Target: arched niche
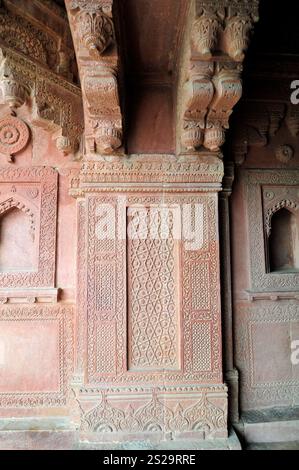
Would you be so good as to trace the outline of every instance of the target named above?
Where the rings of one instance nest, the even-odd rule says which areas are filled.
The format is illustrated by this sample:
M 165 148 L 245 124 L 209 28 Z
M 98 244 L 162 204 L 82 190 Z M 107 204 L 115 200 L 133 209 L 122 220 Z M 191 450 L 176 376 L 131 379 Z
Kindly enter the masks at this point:
M 281 208 L 272 215 L 271 224 L 271 230 L 268 241 L 269 263 L 269 271 L 272 272 L 287 273 L 299 270 L 299 220 L 298 213 L 294 212 L 287 208 Z
M 34 230 L 34 216 L 31 210 L 17 203 L 11 203 L 9 207 L 5 210 L 0 210 L 0 272 L 11 272 L 32 271 L 36 269 L 37 259 L 37 248 Z

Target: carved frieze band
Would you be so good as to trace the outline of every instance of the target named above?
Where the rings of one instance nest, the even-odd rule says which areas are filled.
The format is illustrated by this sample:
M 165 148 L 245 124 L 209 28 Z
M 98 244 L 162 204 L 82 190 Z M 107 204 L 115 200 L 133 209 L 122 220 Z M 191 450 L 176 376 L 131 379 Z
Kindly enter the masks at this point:
M 119 61 L 112 14 L 113 0 L 65 0 L 72 30 L 81 80 L 85 110 L 85 141 L 87 153 L 113 154 L 122 145 L 122 119 L 118 89 L 119 69 Z
M 87 411 L 81 407 L 81 431 L 102 433 L 119 432 L 124 432 L 128 433 L 133 432 L 201 432 L 203 438 L 212 437 L 225 437 L 226 433 L 226 402 L 225 393 L 220 396 L 204 393 L 195 395 L 192 400 L 184 398 L 177 393 L 175 402 L 170 400 L 166 401 L 164 396 L 159 396 L 154 389 L 151 396 L 147 397 L 142 397 L 141 403 L 135 404 L 128 404 L 128 400 L 120 400 L 121 406 L 115 405 L 111 399 L 104 392 L 100 403 Z M 122 405 L 126 405 L 124 409 Z
M 204 1 L 196 1 L 195 17 L 191 31 L 189 49 L 190 58 L 188 69 L 185 73 L 184 81 L 183 102 L 181 113 L 182 124 L 181 135 L 181 148 L 183 152 L 196 150 L 202 146 L 211 151 L 218 151 L 225 141 L 225 131 L 229 126 L 229 118 L 235 105 L 241 97 L 242 93 L 241 73 L 244 54 L 249 44 L 250 33 L 254 24 L 258 19 L 258 0 L 249 2 L 246 0 L 229 2 L 225 0 L 219 1 L 212 0 Z

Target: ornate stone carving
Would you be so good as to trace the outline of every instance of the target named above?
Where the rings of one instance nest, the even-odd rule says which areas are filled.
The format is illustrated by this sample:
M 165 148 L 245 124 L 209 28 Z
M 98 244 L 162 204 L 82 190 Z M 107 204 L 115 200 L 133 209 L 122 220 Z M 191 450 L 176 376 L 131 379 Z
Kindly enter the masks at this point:
M 165 195 L 162 200 L 166 207 L 176 207 L 181 211 L 184 204 L 191 204 L 192 208 L 191 215 L 196 213 L 194 204 L 203 204 L 205 230 L 202 248 L 191 251 L 185 249 L 184 243 L 180 243 L 179 258 L 184 260 L 182 270 L 183 281 L 179 283 L 173 272 L 172 250 L 167 251 L 168 269 L 167 273 L 163 262 L 161 277 L 158 265 L 160 260 L 158 253 L 154 258 L 155 264 L 150 270 L 148 277 L 140 274 L 136 265 L 141 260 L 132 255 L 128 256 L 126 240 L 99 240 L 96 233 L 100 215 L 99 211 L 103 204 L 111 211 L 110 220 L 114 218 L 116 230 L 120 230 L 120 225 L 128 210 L 136 205 L 154 208 L 161 204 L 161 196 L 130 195 L 123 207 L 117 209 L 117 195 L 108 194 L 91 195 L 88 199 L 87 215 L 85 227 L 87 231 L 86 263 L 87 267 L 87 305 L 84 311 L 89 313 L 85 323 L 87 330 L 88 358 L 88 383 L 108 382 L 114 386 L 121 385 L 162 382 L 166 383 L 193 381 L 219 381 L 221 368 L 220 337 L 220 317 L 217 266 L 216 243 L 212 234 L 216 229 L 216 196 L 207 194 L 196 196 Z M 142 322 L 142 316 L 148 316 L 153 306 L 151 298 L 146 302 L 132 283 L 138 284 L 140 275 L 146 285 L 154 280 L 155 271 L 157 284 L 167 276 L 169 292 L 177 294 L 182 285 L 182 305 L 176 304 L 180 309 L 176 314 L 172 298 L 168 300 L 169 295 L 165 290 L 165 301 L 174 314 L 171 320 L 164 318 L 163 312 L 151 313 L 153 325 L 146 327 Z M 207 340 L 209 345 L 204 361 L 200 360 L 194 363 L 188 359 L 195 354 L 193 347 L 199 334 L 201 322 L 205 324 L 211 333 Z M 193 266 L 199 263 L 206 263 L 206 269 L 202 274 L 201 280 L 194 277 Z M 176 353 L 178 334 L 180 322 L 184 322 L 181 335 L 182 355 L 179 359 Z M 200 303 L 202 284 L 209 285 L 209 298 L 204 305 Z M 154 338 L 148 358 L 144 349 L 140 350 L 143 336 L 145 345 L 148 337 Z M 162 332 L 165 339 L 160 343 L 166 348 L 161 357 L 158 343 L 154 343 Z M 150 237 L 147 241 L 139 241 L 141 250 L 151 243 Z M 126 276 L 124 270 L 125 265 L 127 270 L 137 270 L 135 275 Z M 146 254 L 143 263 L 146 268 L 152 261 Z M 128 302 L 127 297 L 128 281 L 132 292 Z M 127 360 L 128 349 L 132 353 Z M 102 289 L 100 300 L 98 289 Z M 163 260 L 164 247 L 161 255 Z M 207 360 L 210 353 L 211 361 Z M 104 341 L 104 336 L 110 340 Z M 101 347 L 98 346 L 101 337 Z M 209 308 L 205 309 L 208 301 Z
M 18 108 L 24 104 L 28 100 L 30 96 L 30 89 L 27 85 L 18 75 L 9 65 L 9 60 L 6 59 L 5 52 L 0 48 L 0 87 L 2 94 L 1 101 L 7 105 L 12 108 Z
M 265 103 L 256 102 L 252 103 L 248 103 L 240 107 L 234 119 L 234 129 L 232 149 L 234 156 L 235 162 L 239 165 L 243 164 L 250 147 L 262 147 L 268 145 L 272 137 L 275 136 L 281 127 L 286 115 L 286 107 L 284 104 L 276 103 Z
M 193 24 L 191 36 L 192 44 L 194 49 L 200 54 L 206 58 L 211 58 L 212 54 L 212 51 L 214 51 L 217 43 L 217 37 L 220 27 L 220 20 L 217 14 L 203 10 L 202 14 L 197 18 Z
M 129 183 L 126 189 L 129 192 L 146 192 L 150 190 L 152 192 L 160 192 L 162 183 L 168 180 L 168 186 L 163 189 L 164 192 L 172 192 L 181 191 L 181 185 L 184 184 L 185 191 L 193 191 L 201 187 L 202 191 L 206 191 L 204 183 L 208 182 L 216 188 L 220 187 L 223 176 L 223 163 L 217 157 L 211 158 L 207 152 L 202 154 L 200 161 L 194 156 L 188 157 L 184 156 L 177 158 L 173 155 L 131 155 L 129 159 L 120 156 L 118 160 L 94 162 L 90 161 L 83 162 L 80 173 L 73 178 L 71 184 L 70 192 L 72 196 L 79 197 L 89 192 L 88 186 L 92 184 L 92 192 L 101 192 L 105 191 L 114 192 L 119 192 L 123 189 L 116 183 Z
M 12 160 L 12 156 L 25 148 L 28 142 L 29 138 L 29 130 L 27 125 L 22 121 L 12 116 L 0 119 L 0 153 L 6 154 L 8 162 Z
M 246 175 L 248 208 L 248 219 L 250 251 L 251 291 L 263 292 L 288 291 L 293 291 L 298 289 L 299 276 L 298 273 L 268 273 L 266 269 L 267 265 L 265 247 L 265 232 L 270 231 L 270 223 L 271 213 L 275 212 L 275 207 L 280 208 L 280 204 L 293 206 L 293 210 L 299 204 L 298 197 L 298 171 L 276 170 L 264 172 L 263 170 L 259 171 L 249 170 Z M 261 195 L 261 187 L 263 187 L 264 191 Z M 274 195 L 268 196 L 271 191 Z M 267 210 L 270 210 L 268 217 Z
M 77 33 L 80 39 L 81 44 L 86 48 L 91 58 L 95 59 L 99 59 L 104 52 L 112 43 L 114 39 L 114 33 L 112 20 L 100 10 L 91 9 L 81 10 L 80 7 L 75 19 L 77 27 Z
M 271 232 L 271 223 L 273 215 L 279 210 L 283 208 L 287 208 L 291 209 L 295 211 L 299 209 L 299 203 L 298 203 L 293 200 L 287 199 L 283 199 L 285 200 L 280 200 L 266 210 L 265 217 L 265 229 L 268 237 L 270 236 Z
M 128 281 L 132 287 L 128 295 L 128 318 L 131 335 L 129 350 L 129 369 L 169 369 L 178 368 L 179 361 L 177 317 L 179 300 L 177 287 L 176 265 L 179 261 L 178 251 L 175 247 L 173 213 L 169 225 L 169 236 L 168 240 L 163 240 L 163 226 L 166 222 L 158 211 L 151 213 L 148 209 L 132 209 L 132 216 L 151 224 L 151 229 L 158 239 L 140 239 L 128 240 Z M 149 318 L 147 324 L 143 323 L 145 318 Z
M 240 15 L 234 16 L 228 19 L 224 33 L 227 46 L 228 53 L 230 57 L 234 60 L 239 61 L 243 61 L 245 57 L 245 51 L 247 50 L 249 43 L 249 36 L 253 26 L 251 17 L 249 15 Z
M 193 22 L 188 53 L 190 53 L 189 72 L 182 72 L 182 80 L 186 80 L 184 87 L 184 98 L 179 113 L 182 121 L 181 134 L 181 144 L 183 152 L 191 152 L 199 149 L 202 145 L 212 152 L 218 152 L 225 140 L 225 131 L 229 126 L 228 121 L 234 107 L 241 97 L 242 93 L 242 87 L 240 76 L 242 69 L 241 63 L 249 42 L 249 34 L 252 29 L 253 23 L 258 20 L 257 8 L 259 2 L 255 0 L 249 4 L 246 0 L 236 2 L 207 0 L 196 2 L 196 16 Z
M 113 154 L 122 146 L 122 119 L 118 89 L 119 69 L 119 62 L 115 38 L 112 11 L 113 0 L 93 0 L 89 2 L 68 0 L 66 4 L 71 24 L 78 61 L 85 104 L 85 138 L 87 154 L 97 153 L 104 154 Z
M 299 315 L 298 302 L 294 300 L 281 300 L 277 302 L 264 301 L 262 305 L 254 305 L 241 303 L 237 305 L 236 342 L 236 359 L 238 368 L 242 371 L 241 378 L 241 402 L 243 410 L 272 406 L 294 406 L 298 401 L 299 382 L 295 370 L 291 365 L 288 353 L 280 351 L 279 361 L 283 360 L 284 377 L 280 377 L 275 380 L 275 376 L 280 375 L 282 367 L 272 368 L 271 378 L 266 379 L 268 366 L 268 362 L 261 362 L 257 356 L 261 354 L 257 347 L 259 331 L 266 328 L 270 334 L 265 335 L 262 344 L 262 354 L 265 358 L 265 351 L 270 350 L 277 331 L 279 338 L 283 334 L 286 341 L 294 335 L 299 323 Z
M 234 61 L 243 61 L 244 57 L 244 53 L 248 47 L 250 33 L 253 27 L 254 22 L 258 21 L 258 0 L 254 0 L 250 2 L 246 0 L 237 1 L 223 0 L 196 0 L 196 17 L 192 31 L 192 43 L 195 51 L 207 59 L 217 55 L 220 52 L 228 54 Z
M 1 62 L 0 69 L 0 88 L 2 92 L 1 103 L 9 105 L 12 108 L 17 108 L 25 104 L 27 105 L 31 112 L 31 123 L 41 127 L 50 131 L 57 144 L 57 148 L 66 154 L 70 153 L 74 153 L 78 150 L 83 129 L 81 106 L 81 93 L 79 88 L 60 78 L 36 64 L 31 62 L 29 58 L 25 59 L 18 54 L 2 47 L 0 58 Z
M 34 20 L 30 9 L 26 10 L 26 7 L 15 8 L 15 5 L 0 8 L 0 41 L 6 46 L 18 52 L 45 67 L 70 79 L 73 79 L 73 59 L 74 55 L 70 47 L 70 34 L 69 27 L 66 16 L 61 9 L 54 11 L 52 3 L 52 9 L 49 11 L 50 2 L 48 2 L 46 11 L 42 11 L 45 7 L 45 2 L 36 0 Z M 47 25 L 45 19 L 48 19 Z
M 56 222 L 57 200 L 57 172 L 51 168 L 36 167 L 24 168 L 2 168 L 0 172 L 0 188 L 1 194 L 0 198 L 1 214 L 15 206 L 29 215 L 31 222 L 32 234 L 37 234 L 34 241 L 37 245 L 38 259 L 36 271 L 5 272 L 0 273 L 0 288 L 23 287 L 54 287 L 56 256 Z M 39 196 L 33 201 L 28 199 L 27 193 L 30 188 L 39 192 Z M 9 189 L 12 182 L 14 185 L 14 190 L 13 197 Z
M 142 406 L 128 406 L 124 409 L 114 406 L 104 393 L 102 395 L 102 400 L 100 404 L 86 412 L 81 408 L 81 430 L 101 433 L 118 432 L 124 432 L 128 433 L 133 432 L 194 432 L 199 431 L 204 438 L 208 438 L 223 432 L 226 426 L 226 410 L 216 404 L 209 398 L 205 392 L 194 400 L 192 404 L 186 405 L 183 400 L 174 407 L 171 399 L 165 404 L 165 400 L 161 394 L 158 398 L 156 391 L 152 391 L 152 396 Z

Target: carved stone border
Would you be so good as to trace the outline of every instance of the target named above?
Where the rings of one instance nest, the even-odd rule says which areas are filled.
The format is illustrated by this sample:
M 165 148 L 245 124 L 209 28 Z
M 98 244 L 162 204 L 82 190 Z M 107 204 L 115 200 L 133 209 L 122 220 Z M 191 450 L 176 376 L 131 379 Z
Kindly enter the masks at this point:
M 267 324 L 288 323 L 290 324 L 299 322 L 299 312 L 298 303 L 293 301 L 275 303 L 269 302 L 261 306 L 243 305 L 238 307 L 237 334 L 236 339 L 236 365 L 242 372 L 241 377 L 241 393 L 242 409 L 248 409 L 247 403 L 252 408 L 264 406 L 277 403 L 279 404 L 283 401 L 288 401 L 290 405 L 299 405 L 299 380 L 291 380 L 280 382 L 268 382 L 255 384 L 254 379 L 254 366 L 251 327 L 260 323 Z
M 67 402 L 68 388 L 73 366 L 73 352 L 74 347 L 73 340 L 73 309 L 71 306 L 65 307 L 46 307 L 42 306 L 20 307 L 13 307 L 3 306 L 0 310 L 0 326 L 2 321 L 20 322 L 29 321 L 54 321 L 58 322 L 59 328 L 59 364 L 56 366 L 59 367 L 60 383 L 59 391 L 50 393 L 44 392 L 20 392 L 0 393 L 0 408 L 29 408 L 44 407 L 65 406 Z

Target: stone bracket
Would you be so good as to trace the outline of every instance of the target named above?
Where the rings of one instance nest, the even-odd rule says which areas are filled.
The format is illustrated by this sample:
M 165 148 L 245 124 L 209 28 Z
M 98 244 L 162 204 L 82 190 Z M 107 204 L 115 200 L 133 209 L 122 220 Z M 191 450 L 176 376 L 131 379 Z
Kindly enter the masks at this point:
M 118 84 L 119 76 L 119 60 L 115 36 L 112 9 L 114 0 L 67 0 L 66 5 L 70 21 L 81 79 L 85 110 L 85 123 L 86 151 L 87 155 L 98 154 L 112 154 L 118 151 L 122 144 L 122 117 L 120 105 Z

